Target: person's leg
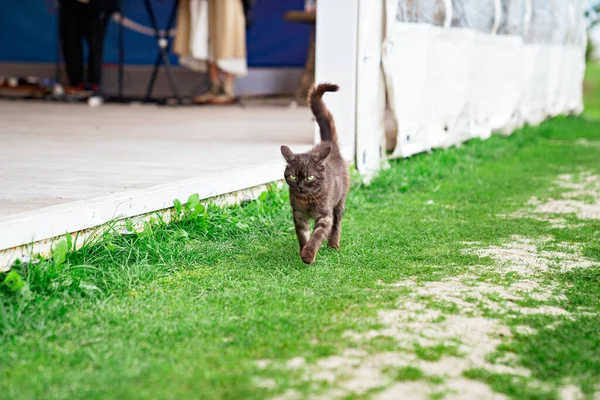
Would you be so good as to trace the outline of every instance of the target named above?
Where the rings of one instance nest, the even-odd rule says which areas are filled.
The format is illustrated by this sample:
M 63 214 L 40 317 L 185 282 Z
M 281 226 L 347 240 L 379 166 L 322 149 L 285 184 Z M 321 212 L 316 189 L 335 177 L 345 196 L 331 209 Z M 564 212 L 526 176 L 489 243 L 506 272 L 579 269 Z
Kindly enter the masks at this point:
M 235 77 L 233 74 L 223 71 L 222 71 L 224 79 L 223 78 L 222 90 L 211 102 L 214 104 L 232 104 L 235 100 L 234 85 L 235 87 Z
M 221 92 L 220 73 L 217 66 L 213 60 L 208 60 L 208 71 L 210 82 L 210 87 L 208 91 L 198 96 L 194 97 L 194 103 L 199 104 L 207 104 L 212 102 L 213 98 Z M 213 28 L 215 23 L 215 17 L 214 0 L 209 0 L 208 9 L 209 31 L 209 44 L 210 48 L 209 53 L 213 52 L 212 48 L 214 39 L 213 32 Z
M 213 104 L 230 104 L 235 101 L 234 86 L 236 77 L 242 76 L 247 73 L 246 50 L 246 25 L 243 6 L 239 0 L 213 0 L 211 5 L 215 14 L 213 20 L 217 22 L 211 27 L 211 54 L 217 65 L 222 72 L 224 77 L 222 93 L 214 99 Z
M 220 81 L 220 72 L 215 62 L 209 62 L 209 74 L 211 82 L 211 84 L 218 84 Z
M 199 104 L 206 104 L 212 102 L 215 97 L 222 93 L 222 87 L 220 79 L 220 72 L 217 66 L 214 62 L 208 62 L 208 68 L 210 83 L 210 88 L 208 92 L 194 98 L 194 103 Z
M 83 59 L 82 36 L 81 9 L 81 4 L 72 0 L 62 0 L 60 7 L 60 23 L 61 46 L 66 68 L 69 84 L 74 87 L 83 83 Z
M 225 72 L 224 75 L 224 81 L 223 85 L 224 93 L 229 96 L 233 97 L 234 95 L 235 76 L 233 74 Z
M 208 71 L 210 82 L 210 87 L 209 91 L 194 98 L 194 103 L 199 104 L 204 104 L 211 103 L 215 97 L 221 93 L 222 89 L 220 76 L 220 72 L 214 60 L 208 60 Z M 210 49 L 209 52 L 211 55 L 215 52 L 214 46 L 215 42 L 218 38 L 215 36 L 216 32 L 215 27 L 220 23 L 217 19 L 216 6 L 218 0 L 209 0 L 208 9 L 209 31 L 209 45 Z
M 107 22 L 107 15 L 103 12 L 96 12 L 91 10 L 88 20 L 88 28 L 85 35 L 88 46 L 88 59 L 87 82 L 93 92 L 98 91 L 101 81 L 103 62 L 103 51 Z

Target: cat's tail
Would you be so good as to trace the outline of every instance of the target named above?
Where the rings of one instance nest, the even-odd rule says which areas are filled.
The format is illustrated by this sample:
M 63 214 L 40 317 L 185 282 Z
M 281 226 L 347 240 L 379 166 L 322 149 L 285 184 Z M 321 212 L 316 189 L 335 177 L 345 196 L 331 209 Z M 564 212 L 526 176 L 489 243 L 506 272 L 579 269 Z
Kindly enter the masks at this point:
M 336 92 L 339 90 L 339 86 L 331 83 L 322 83 L 317 86 L 311 88 L 308 94 L 308 102 L 312 112 L 315 117 L 320 130 L 321 141 L 328 141 L 337 143 L 338 138 L 334 121 L 332 115 L 322 100 L 324 93 L 329 92 Z

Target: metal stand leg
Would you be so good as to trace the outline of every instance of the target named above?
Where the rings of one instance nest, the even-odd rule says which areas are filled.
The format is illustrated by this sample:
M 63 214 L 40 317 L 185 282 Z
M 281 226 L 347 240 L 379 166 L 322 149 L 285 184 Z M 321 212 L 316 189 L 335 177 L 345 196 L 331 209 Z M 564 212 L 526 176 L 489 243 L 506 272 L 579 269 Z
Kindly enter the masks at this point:
M 162 58 L 162 50 L 157 56 L 154 65 L 149 84 L 147 88 L 146 99 L 146 100 L 150 100 L 155 83 Z
M 171 39 L 169 36 L 169 31 L 171 30 L 174 23 L 178 5 L 178 0 L 175 0 L 171 12 L 165 32 L 166 32 L 165 37 L 160 33 L 154 12 L 149 0 L 144 0 L 145 7 L 150 19 L 152 25 L 159 50 L 149 84 L 147 90 L 146 97 L 146 101 L 150 100 L 151 98 L 158 71 L 162 62 L 168 79 L 171 90 L 176 97 L 179 105 L 183 103 L 174 77 L 171 70 L 171 66 L 169 58 L 169 53 L 171 45 Z

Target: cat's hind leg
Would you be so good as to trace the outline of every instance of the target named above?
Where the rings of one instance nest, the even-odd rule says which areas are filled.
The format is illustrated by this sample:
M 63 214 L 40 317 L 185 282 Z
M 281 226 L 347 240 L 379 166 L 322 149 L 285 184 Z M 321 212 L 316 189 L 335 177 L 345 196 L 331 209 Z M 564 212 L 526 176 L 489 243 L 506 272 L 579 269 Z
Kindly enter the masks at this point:
M 335 207 L 333 211 L 333 222 L 331 232 L 328 239 L 328 245 L 330 248 L 339 249 L 340 247 L 341 228 L 341 224 L 343 216 L 345 209 L 344 207 L 345 199 L 342 199 Z

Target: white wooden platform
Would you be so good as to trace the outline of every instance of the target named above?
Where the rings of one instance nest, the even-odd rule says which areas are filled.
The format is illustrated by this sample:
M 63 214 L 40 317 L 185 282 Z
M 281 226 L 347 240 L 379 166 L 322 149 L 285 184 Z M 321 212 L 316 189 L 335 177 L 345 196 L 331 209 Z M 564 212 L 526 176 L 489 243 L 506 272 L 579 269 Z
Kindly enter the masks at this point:
M 277 105 L 250 105 L 246 107 L 169 107 L 118 105 L 104 105 L 95 109 L 83 104 L 69 104 L 2 101 L 0 105 L 0 251 L 99 225 L 117 217 L 134 216 L 170 207 L 175 198 L 186 199 L 191 193 L 199 193 L 203 199 L 275 181 L 282 177 L 283 165 L 279 149 L 282 143 L 300 151 L 308 149 L 312 143 L 314 127 L 308 108 L 289 109 L 284 102 Z

